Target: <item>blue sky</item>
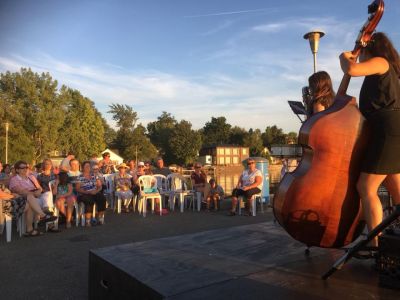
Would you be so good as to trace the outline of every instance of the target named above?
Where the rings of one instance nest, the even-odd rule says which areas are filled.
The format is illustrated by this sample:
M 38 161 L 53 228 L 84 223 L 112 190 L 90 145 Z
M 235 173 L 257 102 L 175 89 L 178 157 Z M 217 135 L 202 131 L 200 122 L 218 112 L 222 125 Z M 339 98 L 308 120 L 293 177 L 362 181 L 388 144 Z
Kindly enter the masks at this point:
M 79 90 L 94 101 L 97 107 L 111 124 L 111 116 L 106 113 L 110 103 L 128 104 L 136 110 L 142 123 L 153 121 L 164 111 L 172 113 L 177 119 L 190 120 L 195 128 L 200 128 L 213 117 L 224 116 L 231 125 L 264 130 L 266 126 L 276 125 L 287 131 L 298 131 L 300 123 L 287 104 L 287 100 L 301 100 L 301 91 L 313 69 L 312 56 L 308 42 L 303 39 L 304 33 L 318 27 L 327 33 L 321 40 L 318 56 L 318 70 L 326 70 L 331 74 L 336 90 L 342 77 L 338 57 L 342 51 L 352 49 L 359 30 L 367 17 L 367 5 L 372 1 L 360 0 L 313 1 L 283 0 L 279 1 L 243 0 L 150 0 L 136 1 L 38 0 L 22 1 L 0 0 L 0 72 L 17 71 L 21 67 L 29 67 L 38 72 L 49 72 L 58 82 Z M 400 0 L 385 0 L 386 10 L 377 30 L 387 33 L 400 50 Z M 349 93 L 358 97 L 361 79 L 356 79 L 351 82 Z

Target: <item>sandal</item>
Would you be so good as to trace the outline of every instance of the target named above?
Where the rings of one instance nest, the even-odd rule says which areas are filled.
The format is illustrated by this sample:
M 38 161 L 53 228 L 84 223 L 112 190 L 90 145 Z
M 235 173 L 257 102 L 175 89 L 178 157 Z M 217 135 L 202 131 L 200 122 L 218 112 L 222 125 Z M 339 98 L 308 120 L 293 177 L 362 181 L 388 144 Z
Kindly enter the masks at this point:
M 236 214 L 236 212 L 230 211 L 228 215 L 229 216 L 235 216 Z
M 55 221 L 56 219 L 57 221 L 57 217 L 51 214 L 46 214 L 44 217 L 40 218 L 39 222 L 37 223 L 41 224 Z
M 26 232 L 24 235 L 24 237 L 35 237 L 43 235 L 43 232 L 36 230 L 31 230 L 33 231 Z

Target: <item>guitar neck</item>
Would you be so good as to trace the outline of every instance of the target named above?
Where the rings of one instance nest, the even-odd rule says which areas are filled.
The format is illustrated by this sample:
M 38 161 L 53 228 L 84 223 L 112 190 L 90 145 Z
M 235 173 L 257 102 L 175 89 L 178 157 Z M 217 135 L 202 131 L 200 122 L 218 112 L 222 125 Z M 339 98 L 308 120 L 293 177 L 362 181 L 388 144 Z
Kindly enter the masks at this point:
M 344 75 L 341 82 L 338 90 L 337 95 L 341 96 L 346 95 L 348 87 L 349 87 L 350 79 L 351 81 L 351 76 L 347 74 L 344 74 Z

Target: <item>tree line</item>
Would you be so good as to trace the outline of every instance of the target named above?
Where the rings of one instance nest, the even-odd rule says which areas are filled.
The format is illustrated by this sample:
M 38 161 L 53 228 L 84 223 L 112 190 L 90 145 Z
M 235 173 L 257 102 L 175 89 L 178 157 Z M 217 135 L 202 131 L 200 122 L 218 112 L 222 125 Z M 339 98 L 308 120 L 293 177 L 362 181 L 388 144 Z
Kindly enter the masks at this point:
M 30 69 L 23 68 L 18 72 L 0 73 L 0 120 L 2 120 L 0 130 L 0 158 L 5 158 L 5 122 L 9 122 L 9 145 L 8 156 L 10 163 L 22 159 L 29 161 L 38 161 L 47 157 L 51 151 L 57 150 L 65 153 L 71 151 L 80 159 L 86 159 L 103 151 L 106 147 L 118 150 L 120 155 L 126 159 L 138 158 L 142 160 L 150 160 L 163 155 L 165 162 L 184 165 L 192 163 L 196 158 L 201 147 L 222 144 L 232 144 L 249 147 L 251 156 L 266 156 L 265 147 L 269 147 L 273 144 L 284 144 L 298 140 L 295 132 L 285 133 L 275 125 L 266 127 L 264 131 L 257 129 L 247 129 L 230 125 L 224 116 L 214 117 L 199 130 L 194 129 L 188 120 L 177 120 L 172 114 L 165 111 L 154 121 L 145 126 L 140 123 L 138 114 L 130 105 L 111 104 L 108 111 L 116 123 L 116 128 L 110 127 L 93 102 L 78 91 L 63 85 L 59 89 L 58 82 L 48 73 L 37 74 Z

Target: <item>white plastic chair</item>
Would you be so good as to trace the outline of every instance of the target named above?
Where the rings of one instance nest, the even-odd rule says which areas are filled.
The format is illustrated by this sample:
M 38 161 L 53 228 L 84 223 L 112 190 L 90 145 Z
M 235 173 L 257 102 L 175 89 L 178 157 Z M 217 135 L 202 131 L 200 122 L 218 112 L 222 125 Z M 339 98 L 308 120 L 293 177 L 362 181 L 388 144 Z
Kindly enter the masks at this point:
M 168 196 L 169 198 L 170 192 L 168 186 L 168 184 L 167 177 L 161 174 L 154 174 L 156 175 L 152 175 L 156 178 L 157 182 L 157 187 L 160 194 L 162 198 L 163 204 L 164 206 L 166 196 Z
M 75 216 L 75 226 L 78 227 L 79 225 L 80 214 L 79 210 L 79 206 L 76 199 L 74 204 Z M 54 210 L 54 215 L 58 217 L 59 217 L 59 211 L 55 205 Z M 58 220 L 57 218 L 57 223 L 55 223 L 56 229 L 58 229 Z M 64 205 L 66 206 L 67 204 L 65 203 Z M 47 231 L 47 227 L 46 225 L 46 229 Z
M 173 211 L 175 207 L 175 201 L 176 197 L 178 197 L 180 204 L 180 211 L 183 212 L 184 210 L 184 205 L 185 197 L 189 196 L 190 198 L 191 196 L 193 201 L 194 199 L 194 194 L 192 190 L 188 190 L 187 187 L 186 178 L 181 175 L 176 173 L 171 173 L 173 174 L 168 175 L 167 180 L 168 184 L 170 187 L 170 195 L 169 200 L 170 206 L 170 210 Z
M 105 193 L 106 193 L 110 202 L 110 205 L 111 209 L 115 210 L 114 195 L 114 184 L 113 180 L 114 178 L 114 174 L 106 174 L 104 175 L 103 176 L 105 181 L 106 189 Z
M 116 194 L 115 189 L 115 185 L 114 187 L 115 181 L 114 183 L 115 176 L 113 176 L 113 185 L 114 195 L 113 199 L 115 199 L 116 197 L 117 203 L 116 209 L 118 214 L 122 213 L 121 212 L 122 204 L 122 199 L 118 196 Z M 133 204 L 133 209 L 134 213 L 136 209 L 136 205 L 137 197 L 132 192 L 132 197 L 130 198 L 127 205 L 128 208 L 132 201 Z M 115 212 L 115 207 L 114 210 Z
M 159 192 L 158 191 L 153 193 L 145 193 L 145 190 L 148 189 L 152 188 L 156 182 L 156 178 L 153 176 L 148 175 L 144 175 L 139 177 L 138 182 L 140 188 L 139 201 L 139 207 L 141 207 L 141 212 L 143 213 L 143 217 L 146 217 L 147 204 L 147 200 L 152 200 L 152 211 L 154 214 L 154 209 L 155 201 L 158 197 L 160 199 L 159 203 L 160 217 L 162 214 L 162 205 L 161 196 Z
M 264 212 L 262 198 L 261 192 L 257 194 L 255 194 L 251 197 L 252 203 L 252 216 L 255 217 L 256 215 L 256 210 L 257 202 L 259 202 L 261 207 L 261 211 L 262 213 Z M 238 207 L 239 205 L 238 211 L 238 215 L 241 215 L 241 203 L 243 200 L 243 196 L 239 196 L 238 199 Z
M 5 225 L 6 233 L 6 240 L 7 242 L 11 242 L 12 226 L 12 217 L 6 214 L 4 214 Z

